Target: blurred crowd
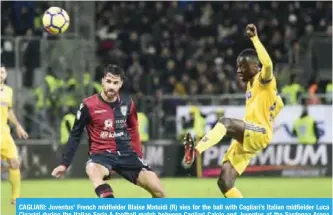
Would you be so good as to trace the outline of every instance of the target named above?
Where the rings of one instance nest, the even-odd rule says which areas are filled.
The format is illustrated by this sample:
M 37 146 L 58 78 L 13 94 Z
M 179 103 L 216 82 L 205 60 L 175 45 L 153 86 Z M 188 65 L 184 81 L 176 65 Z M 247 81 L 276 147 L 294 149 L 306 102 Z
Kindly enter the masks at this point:
M 315 97 L 308 103 L 327 103 L 326 99 L 319 99 L 314 95 L 331 91 L 331 80 L 319 80 L 314 73 L 308 84 L 299 82 L 295 71 L 299 60 L 300 40 L 316 32 L 332 36 L 332 2 L 206 2 L 186 1 L 154 2 L 116 2 L 96 1 L 96 7 L 96 33 L 98 65 L 106 63 L 116 63 L 125 68 L 128 77 L 127 84 L 131 92 L 139 98 L 146 94 L 159 98 L 163 95 L 190 95 L 207 94 L 211 95 L 244 93 L 244 86 L 238 79 L 236 75 L 236 59 L 238 54 L 242 49 L 252 47 L 251 43 L 245 35 L 244 29 L 247 23 L 256 23 L 261 40 L 270 54 L 275 66 L 275 74 L 279 82 L 279 89 L 287 96 L 286 103 L 294 104 L 299 102 L 299 97 L 305 94 Z M 12 37 L 25 35 L 26 39 L 21 47 L 23 63 L 26 67 L 24 82 L 26 88 L 36 88 L 33 83 L 34 77 L 34 70 L 40 66 L 39 41 L 29 40 L 29 36 L 43 36 L 41 17 L 44 11 L 49 7 L 48 2 L 1 2 L 2 26 L 1 55 L 3 64 L 14 67 L 15 63 L 15 52 Z M 173 100 L 163 104 L 164 109 L 171 114 L 175 114 L 175 105 L 184 103 Z M 98 66 L 94 84 L 100 81 L 101 74 Z M 101 89 L 97 85 L 94 90 Z M 66 79 L 71 81 L 71 76 Z
M 314 32 L 322 32 L 332 35 L 332 2 L 326 2 L 203 2 L 176 1 L 172 2 L 121 2 L 115 3 L 97 2 L 97 38 L 99 42 L 98 54 L 104 63 L 112 59 L 127 69 L 134 92 L 150 94 L 160 90 L 165 94 L 187 95 L 232 93 L 243 92 L 242 87 L 235 74 L 236 57 L 242 49 L 253 46 L 244 34 L 244 28 L 249 22 L 257 24 L 260 37 L 275 63 L 277 76 L 287 74 L 289 80 L 289 74 L 280 70 L 284 69 L 292 73 L 292 65 L 289 64 L 287 68 L 278 68 L 279 63 L 289 63 L 297 60 L 290 51 L 290 47 L 297 49 L 299 39 Z
M 160 90 L 165 94 L 185 95 L 233 93 L 242 92 L 242 86 L 238 81 L 235 74 L 235 63 L 237 55 L 242 49 L 253 46 L 244 34 L 244 28 L 248 22 L 257 24 L 261 40 L 269 52 L 276 66 L 276 74 L 286 76 L 285 70 L 292 72 L 291 63 L 298 60 L 290 51 L 290 47 L 297 49 L 299 40 L 303 37 L 314 32 L 321 32 L 332 35 L 332 2 L 326 2 L 197 2 L 193 1 L 151 2 L 111 2 L 97 1 L 96 6 L 96 38 L 98 42 L 97 53 L 102 63 L 108 63 L 112 61 L 121 65 L 126 69 L 133 92 L 151 95 Z M 2 31 L 4 36 L 41 35 L 41 15 L 48 6 L 48 2 L 2 2 Z M 7 65 L 14 65 L 13 46 L 8 42 L 2 40 L 1 48 L 3 59 Z M 284 65 L 288 63 L 288 67 L 279 67 L 280 63 Z M 30 55 L 33 51 L 26 47 Z M 290 79 L 285 77 L 281 80 Z

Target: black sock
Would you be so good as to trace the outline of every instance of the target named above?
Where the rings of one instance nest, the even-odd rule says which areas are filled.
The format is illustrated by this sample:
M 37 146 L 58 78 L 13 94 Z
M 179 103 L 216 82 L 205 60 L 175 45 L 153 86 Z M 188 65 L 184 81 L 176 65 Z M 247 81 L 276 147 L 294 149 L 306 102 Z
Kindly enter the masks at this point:
M 105 184 L 101 184 L 103 185 L 99 185 L 95 190 L 96 193 L 98 197 L 103 198 L 114 198 L 113 191 L 111 187 L 109 186 L 111 185 Z

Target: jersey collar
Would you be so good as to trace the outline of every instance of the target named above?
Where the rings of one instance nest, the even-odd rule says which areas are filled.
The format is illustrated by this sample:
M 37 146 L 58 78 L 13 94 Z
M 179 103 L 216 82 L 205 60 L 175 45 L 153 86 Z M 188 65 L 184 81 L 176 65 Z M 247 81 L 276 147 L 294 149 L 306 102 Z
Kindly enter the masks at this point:
M 112 106 L 119 105 L 121 102 L 119 94 L 117 94 L 117 98 L 115 102 L 108 102 L 103 99 L 101 95 L 101 93 L 99 93 L 98 96 L 99 99 L 103 102 Z

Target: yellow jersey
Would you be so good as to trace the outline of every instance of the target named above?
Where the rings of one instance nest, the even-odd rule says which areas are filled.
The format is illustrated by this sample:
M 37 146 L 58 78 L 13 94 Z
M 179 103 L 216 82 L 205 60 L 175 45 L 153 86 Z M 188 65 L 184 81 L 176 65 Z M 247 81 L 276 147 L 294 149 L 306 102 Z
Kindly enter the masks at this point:
M 260 77 L 260 73 L 256 74 L 252 83 L 249 82 L 247 85 L 246 94 L 246 103 L 245 120 L 251 122 L 261 125 L 265 128 L 270 138 L 272 137 L 273 131 L 273 124 L 274 120 L 284 106 L 282 99 L 278 94 L 275 76 L 268 84 L 262 84 L 259 79 Z
M 13 91 L 12 88 L 6 85 L 2 86 L 4 87 L 0 87 L 0 132 L 8 131 L 9 133 L 8 118 L 9 108 L 13 107 L 12 106 L 13 95 Z

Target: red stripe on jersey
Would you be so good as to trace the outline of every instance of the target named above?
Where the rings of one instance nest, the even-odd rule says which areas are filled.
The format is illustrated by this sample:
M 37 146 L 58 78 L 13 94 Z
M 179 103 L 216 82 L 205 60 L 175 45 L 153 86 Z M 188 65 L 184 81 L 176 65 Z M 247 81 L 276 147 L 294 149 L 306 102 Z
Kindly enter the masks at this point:
M 107 104 L 99 99 L 97 94 L 85 100 L 85 103 L 88 108 L 90 117 L 90 121 L 87 128 L 89 134 L 90 152 L 107 151 L 107 150 L 116 151 L 117 149 L 115 140 L 114 136 L 114 114 L 112 108 Z

